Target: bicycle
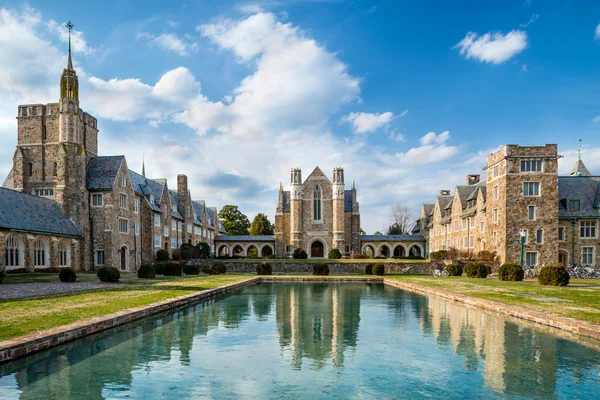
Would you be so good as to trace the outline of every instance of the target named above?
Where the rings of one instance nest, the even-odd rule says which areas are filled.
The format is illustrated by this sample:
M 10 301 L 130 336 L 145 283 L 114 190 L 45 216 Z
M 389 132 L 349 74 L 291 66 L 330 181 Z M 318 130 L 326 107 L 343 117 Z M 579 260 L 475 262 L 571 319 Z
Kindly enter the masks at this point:
M 441 269 L 435 268 L 433 270 L 433 276 L 436 277 L 447 277 L 448 275 L 448 271 L 444 268 Z
M 526 266 L 524 269 L 524 278 L 536 278 L 539 272 L 539 270 L 537 266 Z

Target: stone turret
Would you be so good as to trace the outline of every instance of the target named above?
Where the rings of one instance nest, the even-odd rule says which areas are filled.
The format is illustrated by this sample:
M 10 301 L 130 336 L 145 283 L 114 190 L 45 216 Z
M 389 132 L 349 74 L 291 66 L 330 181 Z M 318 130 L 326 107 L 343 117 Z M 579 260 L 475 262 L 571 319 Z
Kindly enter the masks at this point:
M 333 221 L 333 235 L 332 246 L 339 249 L 344 252 L 345 237 L 344 239 L 345 231 L 344 227 L 345 223 L 344 205 L 345 195 L 344 172 L 343 168 L 337 167 L 333 169 L 333 183 L 332 187 L 333 209 L 333 213 L 332 217 Z
M 293 168 L 291 171 L 290 196 L 290 211 L 291 233 L 291 242 L 294 247 L 302 247 L 302 218 L 303 214 L 302 207 L 302 176 L 300 168 Z

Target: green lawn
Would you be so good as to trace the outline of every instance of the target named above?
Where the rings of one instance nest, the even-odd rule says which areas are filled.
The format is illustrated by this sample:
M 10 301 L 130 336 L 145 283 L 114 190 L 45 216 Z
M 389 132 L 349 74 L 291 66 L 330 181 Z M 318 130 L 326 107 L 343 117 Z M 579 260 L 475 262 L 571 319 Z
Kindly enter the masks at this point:
M 164 278 L 158 280 L 140 280 L 130 281 L 126 284 L 116 285 L 107 285 L 106 289 L 26 299 L 0 301 L 0 340 L 9 339 L 37 331 L 65 325 L 86 318 L 100 316 L 123 310 L 185 295 L 249 278 L 249 275 L 212 275 L 212 276 Z
M 540 286 L 536 281 L 514 282 L 506 282 L 498 281 L 497 278 L 477 279 L 462 277 L 436 277 L 421 275 L 390 275 L 386 277 L 420 285 L 432 287 L 479 298 L 497 301 L 502 303 L 520 306 L 538 311 L 547 312 L 600 324 L 600 281 L 575 279 L 571 281 L 571 285 L 563 287 Z M 510 294 L 534 294 L 540 297 L 552 297 L 570 300 L 573 302 L 548 302 L 535 300 L 531 297 L 515 297 Z

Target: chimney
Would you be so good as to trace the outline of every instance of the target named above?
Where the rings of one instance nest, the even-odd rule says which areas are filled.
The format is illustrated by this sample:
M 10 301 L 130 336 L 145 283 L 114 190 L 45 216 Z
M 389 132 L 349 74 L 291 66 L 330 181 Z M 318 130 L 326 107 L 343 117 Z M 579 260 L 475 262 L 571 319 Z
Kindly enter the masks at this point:
M 476 184 L 480 182 L 480 175 L 478 174 L 471 174 L 466 176 L 466 184 L 468 185 L 472 185 Z
M 449 190 L 440 190 L 440 196 L 449 196 L 451 191 Z
M 188 181 L 186 175 L 181 174 L 177 176 L 177 182 L 178 204 L 178 209 L 182 214 L 182 215 L 186 216 L 188 210 L 185 209 L 186 205 L 186 201 L 188 192 Z

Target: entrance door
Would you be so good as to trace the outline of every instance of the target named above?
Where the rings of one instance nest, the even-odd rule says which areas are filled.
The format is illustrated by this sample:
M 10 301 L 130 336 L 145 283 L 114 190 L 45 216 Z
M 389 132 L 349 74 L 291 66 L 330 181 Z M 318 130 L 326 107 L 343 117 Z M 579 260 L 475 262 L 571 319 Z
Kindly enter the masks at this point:
M 313 242 L 311 246 L 311 257 L 316 258 L 322 258 L 324 255 L 324 247 L 322 242 L 317 240 L 318 241 Z
M 121 250 L 121 270 L 125 271 L 127 268 L 127 249 L 126 247 L 122 247 Z
M 566 267 L 567 260 L 566 259 L 566 254 L 562 252 L 559 252 L 558 258 L 558 262 L 560 266 Z

